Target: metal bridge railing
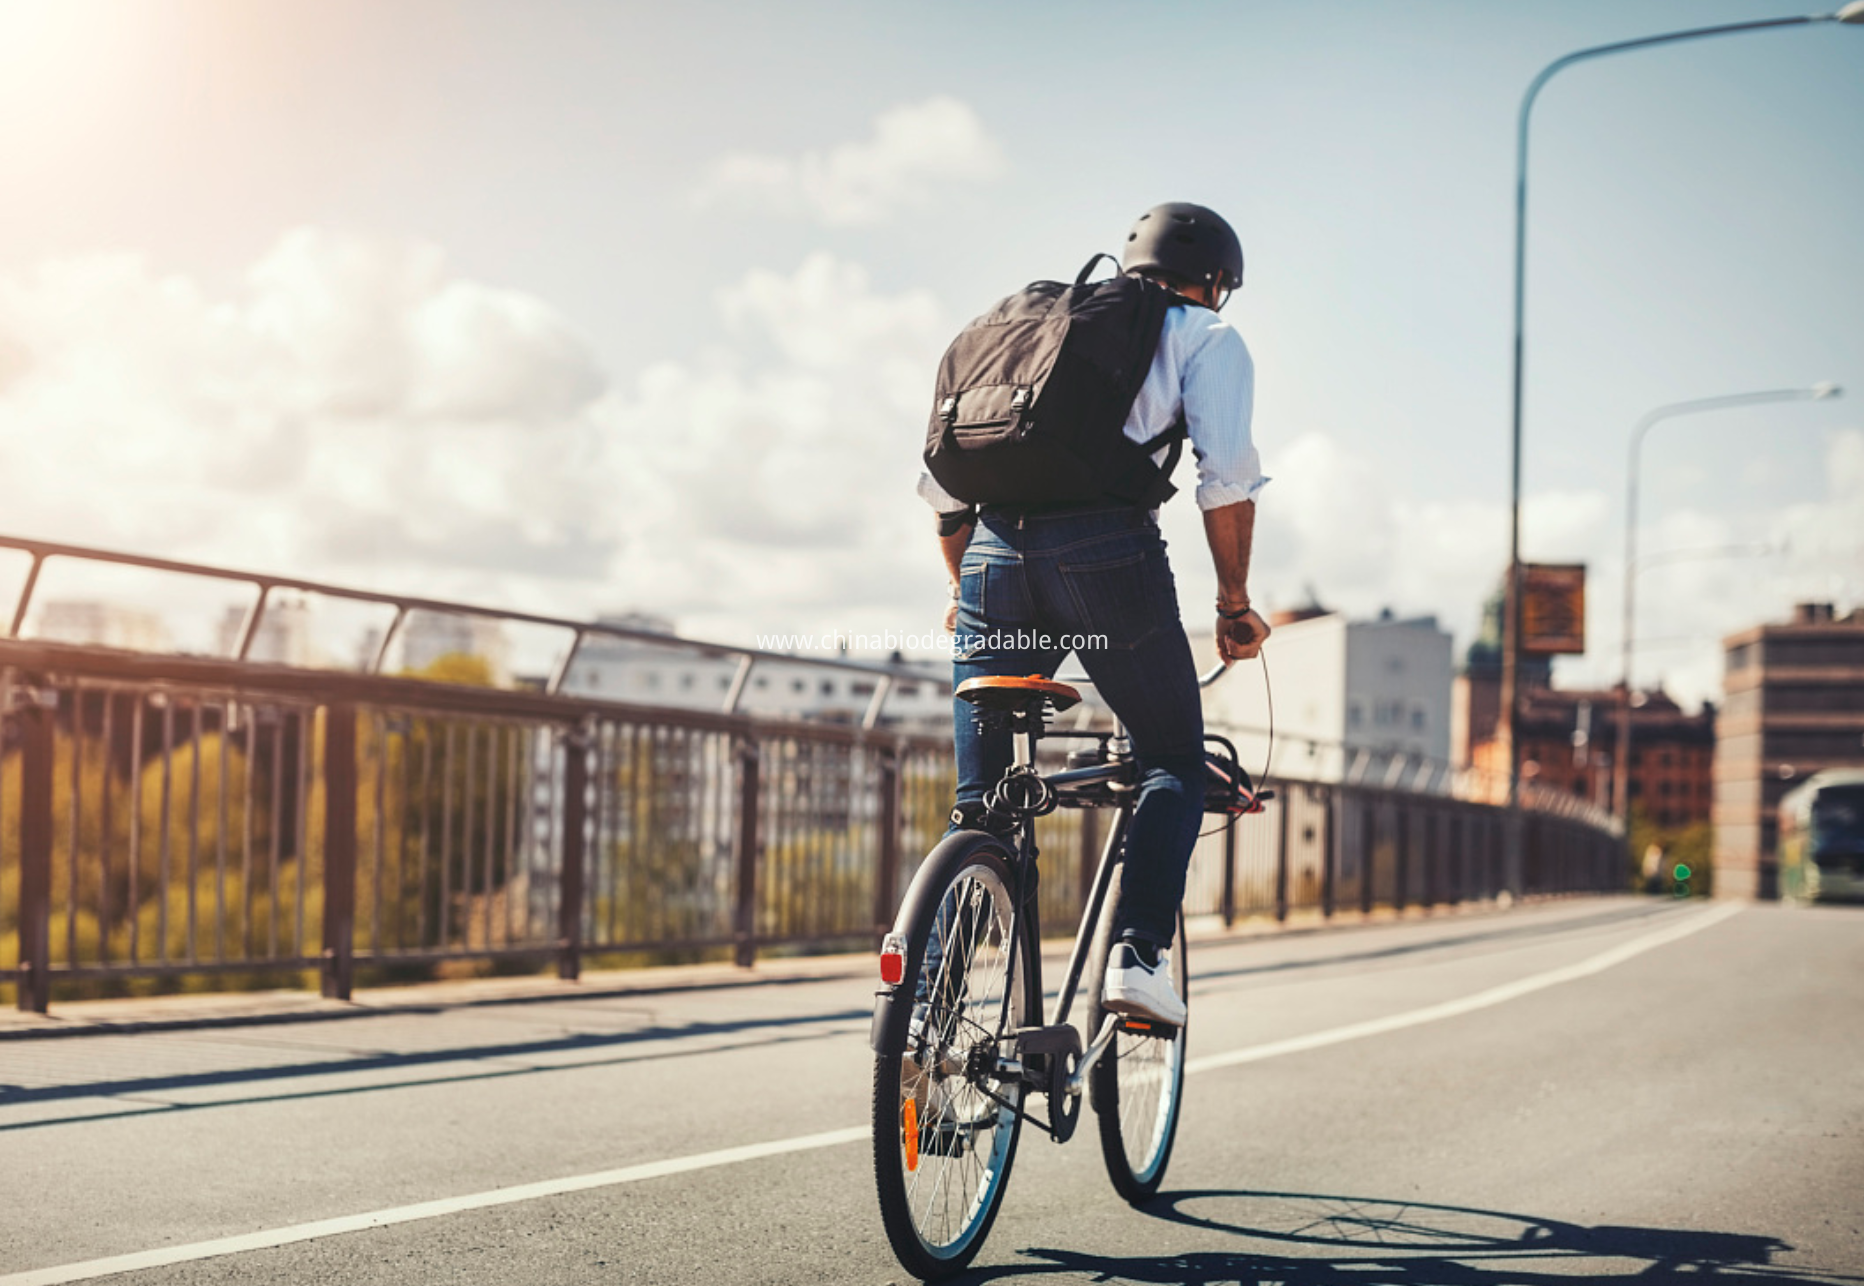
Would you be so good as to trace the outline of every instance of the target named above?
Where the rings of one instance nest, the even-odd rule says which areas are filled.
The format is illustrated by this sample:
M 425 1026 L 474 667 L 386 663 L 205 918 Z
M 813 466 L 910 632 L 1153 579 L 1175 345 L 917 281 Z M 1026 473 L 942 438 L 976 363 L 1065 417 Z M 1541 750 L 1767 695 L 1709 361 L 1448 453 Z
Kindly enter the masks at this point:
M 240 584 L 253 594 L 229 660 L 247 660 L 276 591 L 288 591 L 390 609 L 392 613 L 364 672 L 381 674 L 398 636 L 414 612 L 542 627 L 568 634 L 567 645 L 543 687 L 548 694 L 560 692 L 584 644 L 592 636 L 739 661 L 722 703 L 725 713 L 736 712 L 755 668 L 760 660 L 875 675 L 875 687 L 862 721 L 867 728 L 877 726 L 896 682 L 925 683 L 928 676 L 909 667 L 794 654 L 701 641 L 605 622 L 580 621 L 407 595 L 364 590 L 318 582 L 1 535 L 0 549 L 23 553 L 30 559 L 5 639 L 20 640 L 45 564 L 54 558 Z
M 884 931 L 920 858 L 944 831 L 953 788 L 950 737 L 864 724 L 832 724 L 210 658 L 139 653 L 10 637 L 0 640 L 0 982 L 13 984 L 20 1007 L 45 1011 L 56 983 L 118 986 L 148 978 L 240 984 L 315 971 L 327 996 L 348 997 L 359 969 L 393 972 L 463 960 L 548 964 L 574 979 L 590 956 L 625 962 L 716 950 L 748 966 L 761 949 L 852 946 Z M 1203 838 L 1189 873 L 1187 911 L 1236 919 L 1623 887 L 1621 841 L 1586 821 L 1363 785 L 1281 781 L 1267 811 Z M 1062 811 L 1041 820 L 1043 917 L 1060 927 L 1077 915 L 1104 822 L 1094 812 Z M 329 587 L 252 577 L 252 583 L 339 593 Z M 357 595 L 420 608 L 423 600 Z

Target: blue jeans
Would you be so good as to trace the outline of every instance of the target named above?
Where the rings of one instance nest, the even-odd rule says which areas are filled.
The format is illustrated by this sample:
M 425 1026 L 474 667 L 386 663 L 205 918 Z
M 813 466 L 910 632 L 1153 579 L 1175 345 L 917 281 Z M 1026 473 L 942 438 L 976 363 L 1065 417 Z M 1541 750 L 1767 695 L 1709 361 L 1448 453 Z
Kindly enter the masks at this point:
M 984 510 L 962 560 L 955 684 L 977 676 L 1053 676 L 1069 649 L 1075 651 L 1101 698 L 1124 722 L 1141 776 L 1125 846 L 1124 871 L 1114 922 L 1115 932 L 1169 947 L 1202 814 L 1204 781 L 1203 722 L 1194 662 L 1182 625 L 1163 539 L 1147 514 L 1125 505 L 1018 516 Z M 1009 731 L 978 731 L 971 706 L 954 700 L 958 805 L 976 807 L 1014 759 Z

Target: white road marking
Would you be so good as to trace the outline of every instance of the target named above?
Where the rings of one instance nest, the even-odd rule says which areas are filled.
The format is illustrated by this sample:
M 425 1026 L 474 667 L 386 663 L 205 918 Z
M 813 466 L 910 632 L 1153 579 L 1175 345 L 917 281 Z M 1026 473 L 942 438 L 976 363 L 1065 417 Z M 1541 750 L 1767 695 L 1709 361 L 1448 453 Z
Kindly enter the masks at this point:
M 1572 965 L 1544 972 L 1455 1000 L 1297 1037 L 1186 1061 L 1187 1074 L 1253 1062 L 1319 1048 L 1433 1022 L 1491 1007 L 1553 986 L 1598 974 L 1638 955 L 1723 922 L 1741 909 L 1741 903 L 1729 903 L 1620 945 Z
M 305 1223 L 274 1229 L 0 1276 L 0 1286 L 49 1286 L 251 1251 L 525 1201 L 629 1183 L 870 1139 L 870 1128 L 863 1126 L 725 1149 L 605 1171 Z
M 204 1241 L 0 1276 L 0 1286 L 50 1286 L 252 1251 L 526 1201 L 613 1186 L 867 1140 L 872 1132 L 863 1125 L 631 1166 Z M 1187 1061 L 1189 1074 L 1301 1052 L 1445 1019 L 1496 1005 L 1559 984 L 1592 976 L 1645 952 L 1719 924 L 1741 910 L 1740 904 L 1728 904 L 1640 937 L 1579 962 L 1458 999 L 1386 1017 Z

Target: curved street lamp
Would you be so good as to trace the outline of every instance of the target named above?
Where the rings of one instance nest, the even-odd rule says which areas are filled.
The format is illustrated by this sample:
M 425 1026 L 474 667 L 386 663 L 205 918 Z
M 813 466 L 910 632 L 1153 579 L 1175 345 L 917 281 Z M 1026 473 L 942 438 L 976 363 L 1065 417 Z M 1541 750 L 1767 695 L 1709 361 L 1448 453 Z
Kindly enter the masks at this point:
M 1621 627 L 1621 682 L 1613 780 L 1614 810 L 1628 828 L 1630 820 L 1629 801 L 1635 575 L 1634 571 L 1638 492 L 1642 443 L 1649 430 L 1663 420 L 1685 415 L 1777 402 L 1825 400 L 1842 396 L 1842 387 L 1826 382 L 1806 388 L 1768 390 L 1691 400 L 1661 406 L 1646 414 L 1634 427 L 1629 440 L 1625 513 L 1623 611 Z
M 1864 24 L 1864 0 L 1851 0 L 1836 12 L 1769 19 L 1679 31 L 1608 44 L 1576 51 L 1551 62 L 1530 82 L 1521 105 L 1518 122 L 1514 282 L 1514 315 L 1510 547 L 1504 628 L 1501 710 L 1506 726 L 1509 749 L 1508 803 L 1511 808 L 1518 804 L 1519 746 L 1516 734 L 1519 710 L 1517 678 L 1521 622 L 1520 583 L 1520 539 L 1524 320 L 1524 284 L 1527 160 L 1530 113 L 1540 90 L 1555 73 L 1575 63 L 1596 57 L 1687 40 L 1791 26 L 1836 22 L 1851 25 Z

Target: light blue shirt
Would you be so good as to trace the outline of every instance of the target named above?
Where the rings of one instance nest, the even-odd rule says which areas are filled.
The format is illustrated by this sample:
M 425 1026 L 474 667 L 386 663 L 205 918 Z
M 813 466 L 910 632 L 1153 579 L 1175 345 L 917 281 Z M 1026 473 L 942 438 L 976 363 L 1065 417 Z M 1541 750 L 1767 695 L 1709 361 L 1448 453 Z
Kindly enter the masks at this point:
M 1252 437 L 1254 366 L 1242 336 L 1213 310 L 1186 303 L 1169 310 L 1151 368 L 1123 428 L 1128 439 L 1144 443 L 1173 425 L 1182 410 L 1197 471 L 1196 501 L 1201 511 L 1254 499 L 1266 482 Z M 968 507 L 946 493 L 928 473 L 922 473 L 917 493 L 941 514 Z M 1162 464 L 1164 450 L 1153 457 Z

